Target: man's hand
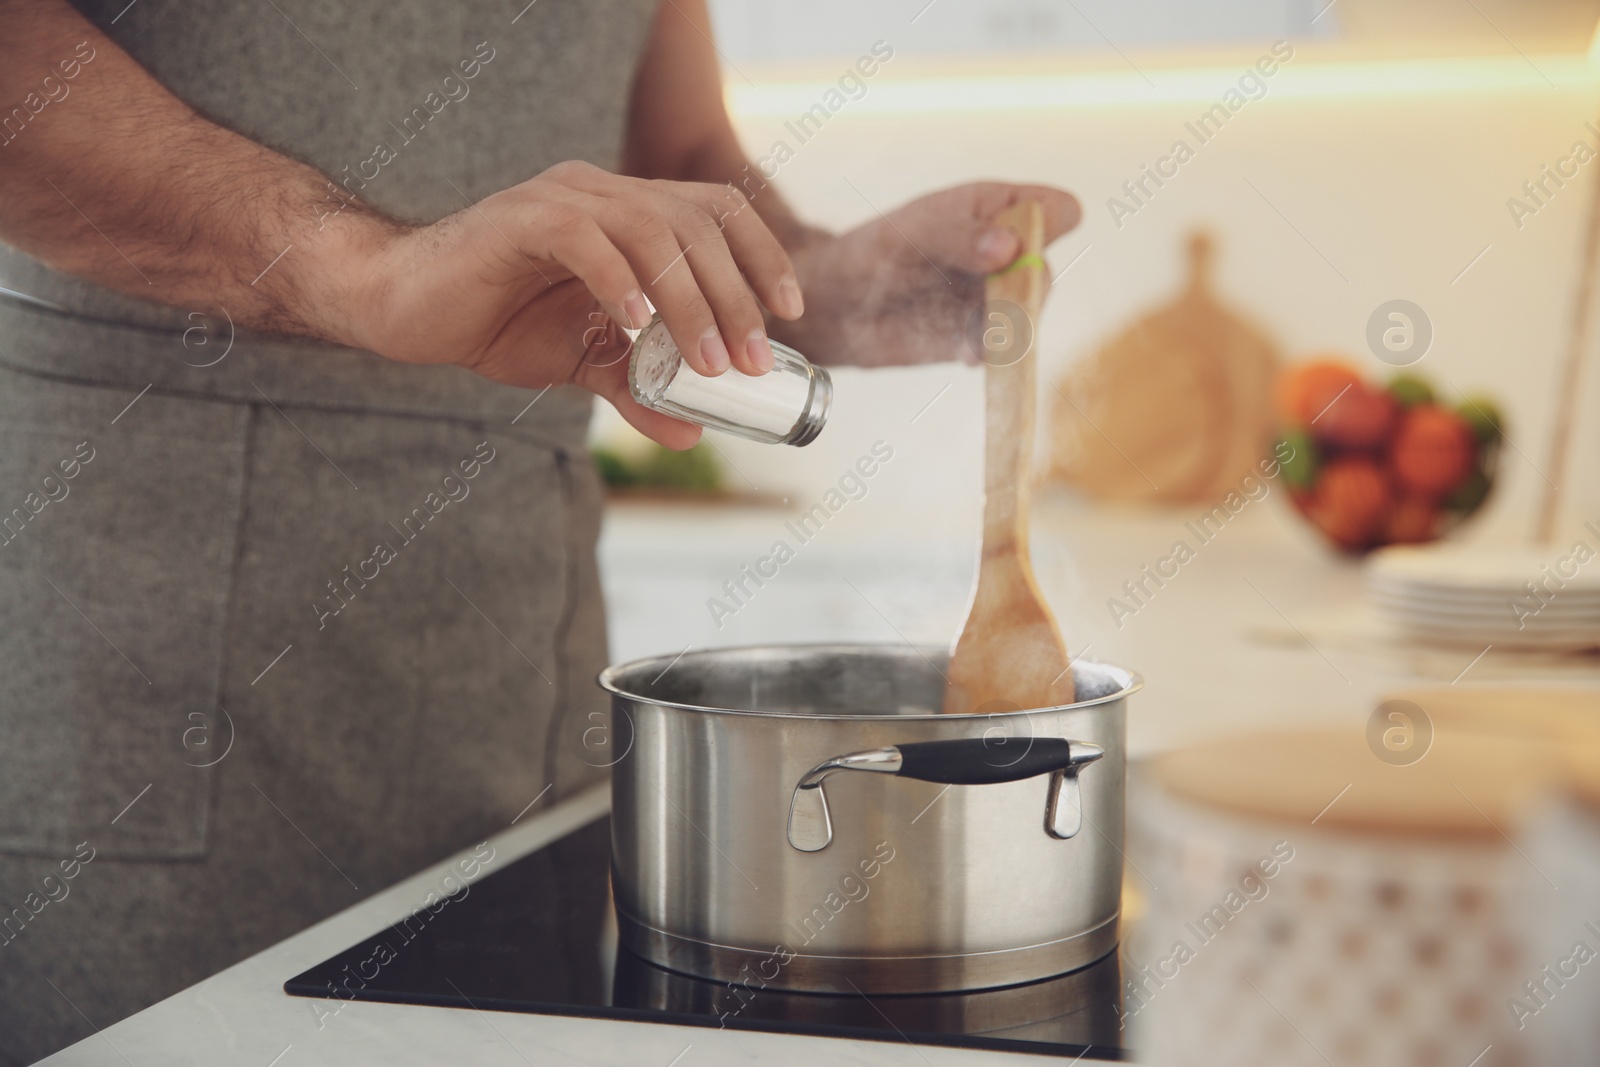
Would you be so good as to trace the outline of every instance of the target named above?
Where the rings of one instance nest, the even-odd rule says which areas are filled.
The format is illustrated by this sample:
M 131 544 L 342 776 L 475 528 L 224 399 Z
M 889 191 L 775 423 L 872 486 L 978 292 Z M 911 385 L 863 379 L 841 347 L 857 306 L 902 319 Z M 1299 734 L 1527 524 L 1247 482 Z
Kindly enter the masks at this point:
M 751 178 L 726 121 L 700 0 L 664 5 L 635 92 L 628 158 L 641 177 L 620 177 L 580 163 L 564 163 L 430 226 L 405 227 L 356 202 L 327 213 L 332 182 L 312 169 L 212 123 L 178 100 L 63 0 L 0 0 L 0 99 L 19 99 L 30 90 L 35 69 L 62 55 L 94 56 L 92 72 L 72 88 L 72 103 L 6 146 L 0 164 L 0 238 L 71 274 L 173 307 L 225 307 L 239 326 L 308 336 L 368 349 L 401 362 L 459 364 L 497 381 L 536 387 L 571 382 L 607 398 L 642 431 L 673 448 L 693 444 L 699 429 L 643 409 L 628 395 L 621 324 L 642 326 L 652 300 L 693 370 L 762 372 L 772 364 L 765 329 L 786 329 L 801 351 L 822 362 L 899 363 L 961 356 L 977 324 L 984 274 L 1015 258 L 1014 240 L 988 233 L 994 214 L 1025 195 L 1043 200 L 1051 238 L 1075 225 L 1079 208 L 1068 194 L 1044 187 L 975 185 L 929 196 L 837 239 L 808 230 L 792 217 L 774 190 Z M 810 314 L 788 327 L 802 312 L 801 286 L 812 294 Z M 797 250 L 792 263 L 774 232 Z
M 781 319 L 795 319 L 804 310 L 795 272 L 785 251 L 739 192 L 728 186 L 622 178 L 583 163 L 564 163 L 438 223 L 396 232 L 353 265 L 360 279 L 348 329 L 352 343 L 405 363 L 456 363 L 502 383 L 534 388 L 573 382 L 611 401 L 639 430 L 671 447 L 686 447 L 698 438 L 698 429 L 639 407 L 629 395 L 625 358 L 628 343 L 616 324 L 641 328 L 650 320 L 645 297 L 654 304 L 693 370 L 714 376 L 731 367 L 755 375 L 773 366 L 761 304 Z
M 699 429 L 640 408 L 628 394 L 621 324 L 644 326 L 652 300 L 691 366 L 700 373 L 761 372 L 772 365 L 762 304 L 775 320 L 792 319 L 803 310 L 794 267 L 763 219 L 731 185 L 669 181 L 611 175 L 584 163 L 564 163 L 435 224 L 411 228 L 384 217 L 312 169 L 208 121 L 174 96 L 64 0 L 0 0 L 0 100 L 24 99 L 42 70 L 63 55 L 94 63 L 74 84 L 70 101 L 6 145 L 0 159 L 0 238 L 57 268 L 130 294 L 178 307 L 223 307 L 240 327 L 301 335 L 363 348 L 403 362 L 460 364 L 497 381 L 535 387 L 572 382 L 606 397 L 641 430 L 674 448 L 693 444 Z M 329 213 L 330 192 L 347 203 Z
M 1047 243 L 1076 227 L 1081 214 L 1077 199 L 1061 190 L 1045 186 L 975 183 L 930 194 L 838 237 L 818 238 L 791 252 L 807 297 L 808 312 L 799 322 L 774 328 L 774 334 L 817 362 L 883 366 L 959 358 L 975 363 L 980 355 L 985 275 L 1011 263 L 1020 252 L 1015 235 L 993 226 L 993 219 L 1006 207 L 1026 199 L 1038 200 L 1044 207 Z

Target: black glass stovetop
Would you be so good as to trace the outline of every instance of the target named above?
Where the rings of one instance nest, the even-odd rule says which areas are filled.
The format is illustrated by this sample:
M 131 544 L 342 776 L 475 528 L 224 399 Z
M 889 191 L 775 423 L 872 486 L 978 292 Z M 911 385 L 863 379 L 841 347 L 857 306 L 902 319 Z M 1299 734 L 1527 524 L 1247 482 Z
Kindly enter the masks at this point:
M 1043 981 L 996 989 L 937 995 L 835 995 L 792 993 L 699 979 L 661 969 L 618 947 L 609 894 L 609 819 L 603 816 L 410 917 L 284 983 L 290 995 L 543 1014 L 612 1018 L 1050 1054 L 1104 1060 L 1123 1060 L 1119 1020 L 1120 968 L 1117 952 L 1079 971 Z

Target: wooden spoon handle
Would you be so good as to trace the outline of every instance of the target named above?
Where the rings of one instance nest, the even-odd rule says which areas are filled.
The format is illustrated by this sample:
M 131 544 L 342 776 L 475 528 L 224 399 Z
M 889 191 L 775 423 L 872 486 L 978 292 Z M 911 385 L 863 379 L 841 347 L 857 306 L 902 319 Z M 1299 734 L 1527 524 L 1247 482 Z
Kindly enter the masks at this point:
M 1049 281 L 1042 254 L 1044 243 L 1044 217 L 1041 205 L 1030 200 L 1007 209 L 996 218 L 996 225 L 1012 230 L 1021 240 L 1021 252 L 1016 262 L 987 278 L 984 323 L 986 418 L 984 548 L 986 554 L 1017 550 L 1025 556 L 1027 547 L 1028 494 L 1034 440 L 1036 373 L 1035 344 L 1037 325 Z

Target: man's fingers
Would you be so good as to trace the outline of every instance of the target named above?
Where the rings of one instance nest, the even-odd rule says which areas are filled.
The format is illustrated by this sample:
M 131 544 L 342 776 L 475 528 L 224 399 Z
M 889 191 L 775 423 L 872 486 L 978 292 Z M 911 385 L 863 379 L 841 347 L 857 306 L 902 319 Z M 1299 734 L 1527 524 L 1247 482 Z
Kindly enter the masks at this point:
M 1068 192 L 1049 186 L 984 182 L 953 188 L 924 198 L 902 210 L 915 218 L 911 227 L 926 236 L 917 242 L 920 250 L 932 260 L 972 273 L 987 273 L 1004 267 L 1014 260 L 1022 248 L 1015 234 L 993 222 L 1004 209 L 1025 200 L 1039 201 L 1044 211 L 1046 245 L 1076 226 L 1082 215 L 1077 200 Z
M 982 219 L 981 229 L 972 245 L 972 263 L 978 272 L 987 272 L 1000 269 L 1012 262 L 1021 251 L 1020 240 L 1007 229 L 993 225 L 992 220 L 1001 211 L 1015 204 L 1031 200 L 1040 203 L 1044 214 L 1044 244 L 1049 244 L 1075 227 L 1081 219 L 1081 208 L 1075 197 L 1063 190 L 1041 185 L 1016 185 L 1006 187 L 1005 198 Z
M 1029 200 L 1039 202 L 1044 211 L 1044 244 L 1048 245 L 1075 228 L 1081 220 L 1081 204 L 1072 194 L 1054 187 L 1038 185 L 1017 185 L 1010 187 L 1012 191 L 1008 203 L 1004 206 Z
M 732 255 L 749 284 L 765 306 L 778 317 L 790 320 L 798 318 L 804 309 L 795 269 L 786 251 L 745 196 L 732 186 L 697 183 L 663 183 L 712 217 L 725 236 Z
M 644 277 L 645 289 L 683 357 L 697 373 L 714 376 L 725 372 L 731 364 L 730 353 L 716 315 L 688 258 L 694 252 L 694 241 L 683 242 L 670 224 L 655 213 L 636 205 L 615 203 L 604 213 L 630 220 L 637 216 L 636 224 L 615 234 L 615 240 Z
M 588 191 L 606 184 L 593 176 L 602 173 L 591 168 L 572 171 L 586 187 L 577 189 L 561 182 L 540 183 L 539 196 L 564 210 L 582 215 L 587 224 L 573 223 L 573 230 L 582 230 L 582 241 L 600 240 L 625 260 L 660 314 L 678 348 L 692 368 L 701 374 L 718 375 L 731 365 L 721 327 L 689 261 L 693 243 L 681 244 L 679 233 L 656 204 L 635 192 L 621 198 Z M 636 188 L 623 185 L 624 192 Z
M 609 205 L 602 210 L 586 204 L 646 282 L 646 290 L 691 366 L 701 373 L 719 374 L 731 365 L 749 374 L 765 373 L 773 361 L 758 297 L 779 316 L 795 319 L 803 310 L 796 274 L 784 250 L 742 195 L 730 185 L 643 180 L 609 174 L 592 166 L 563 163 L 543 174 L 556 187 Z M 669 248 L 661 229 L 664 222 L 677 244 Z
M 641 285 L 630 263 L 584 207 L 566 200 L 538 200 L 515 202 L 504 214 L 506 221 L 498 226 L 516 244 L 518 254 L 527 259 L 532 270 L 539 270 L 537 260 L 555 261 L 579 278 L 614 318 L 640 329 L 650 320 Z
M 646 204 L 600 196 L 541 178 L 519 186 L 511 208 L 504 213 L 511 222 L 502 226 L 517 244 L 516 252 L 537 268 L 537 260 L 555 261 L 580 279 L 613 318 L 640 329 L 650 321 L 646 295 L 659 311 L 675 342 L 691 366 L 701 374 L 721 374 L 730 364 L 717 319 L 700 288 L 672 225 Z
M 685 261 L 700 292 L 715 319 L 722 347 L 715 355 L 726 354 L 731 365 L 746 374 L 762 374 L 772 366 L 772 351 L 766 336 L 764 316 L 731 250 L 728 235 L 714 216 L 680 193 L 686 188 L 679 183 L 652 182 L 646 201 L 673 229 L 680 246 L 685 250 Z M 713 354 L 706 337 L 701 342 L 705 355 Z

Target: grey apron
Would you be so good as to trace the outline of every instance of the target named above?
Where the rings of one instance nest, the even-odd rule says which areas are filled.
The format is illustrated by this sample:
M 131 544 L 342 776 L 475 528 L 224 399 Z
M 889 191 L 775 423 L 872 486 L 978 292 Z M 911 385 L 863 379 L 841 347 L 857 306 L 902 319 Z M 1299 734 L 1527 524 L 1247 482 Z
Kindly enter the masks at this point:
M 0 301 L 0 1064 L 26 1063 L 168 995 L 601 778 L 610 760 L 594 673 L 605 663 L 604 628 L 593 556 L 601 494 L 584 446 L 589 399 L 567 388 L 540 394 L 495 385 L 453 368 L 397 366 L 368 353 L 232 330 L 224 308 L 166 309 L 66 277 L 0 244 L 0 285 L 43 302 Z M 634 68 L 648 32 L 654 0 L 477 0 L 434 7 L 410 0 L 277 0 L 276 5 L 111 0 L 80 7 L 177 95 L 228 127 L 333 174 L 368 173 L 378 143 L 393 155 L 358 195 L 402 219 L 432 221 L 567 158 L 617 168 Z

